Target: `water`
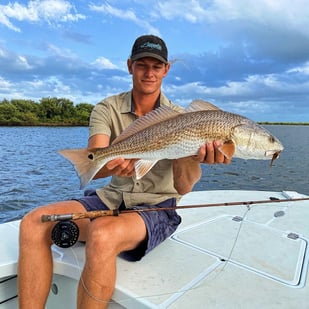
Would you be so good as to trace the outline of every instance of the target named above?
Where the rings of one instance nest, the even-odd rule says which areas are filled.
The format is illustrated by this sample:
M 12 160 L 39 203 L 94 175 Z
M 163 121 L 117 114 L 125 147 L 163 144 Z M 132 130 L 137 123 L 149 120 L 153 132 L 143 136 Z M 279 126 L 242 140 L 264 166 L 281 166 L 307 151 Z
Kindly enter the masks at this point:
M 68 148 L 81 148 L 86 147 L 89 130 L 85 127 L 0 127 L 0 222 L 10 221 L 21 217 L 33 208 L 40 205 L 81 196 L 82 192 L 79 188 L 79 181 L 71 164 L 66 160 L 57 154 L 57 150 Z M 233 159 L 231 165 L 203 165 L 203 176 L 199 183 L 195 186 L 194 190 L 235 189 L 250 190 L 269 190 L 273 191 L 292 190 L 309 195 L 308 181 L 309 169 L 308 144 L 309 126 L 267 126 L 268 130 L 280 139 L 285 146 L 285 150 L 270 170 L 268 161 L 262 161 Z M 92 187 L 104 185 L 108 180 L 101 179 L 92 183 Z

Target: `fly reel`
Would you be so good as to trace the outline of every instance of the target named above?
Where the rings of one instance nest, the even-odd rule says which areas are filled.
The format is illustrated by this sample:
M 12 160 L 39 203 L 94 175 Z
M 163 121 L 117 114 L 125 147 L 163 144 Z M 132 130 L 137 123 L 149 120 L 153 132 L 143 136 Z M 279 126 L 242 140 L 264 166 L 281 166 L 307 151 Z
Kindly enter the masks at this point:
M 52 230 L 51 237 L 55 245 L 62 248 L 67 248 L 72 246 L 77 242 L 79 234 L 79 229 L 77 225 L 77 224 L 72 221 L 68 220 L 64 220 L 66 221 L 60 221 L 56 224 Z

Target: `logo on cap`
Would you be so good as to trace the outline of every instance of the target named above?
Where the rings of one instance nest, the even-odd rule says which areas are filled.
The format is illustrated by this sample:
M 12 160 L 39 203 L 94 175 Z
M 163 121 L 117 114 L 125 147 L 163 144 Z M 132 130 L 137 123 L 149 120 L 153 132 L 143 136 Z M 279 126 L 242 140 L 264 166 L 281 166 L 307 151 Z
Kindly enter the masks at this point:
M 149 42 L 147 42 L 145 43 L 141 45 L 140 44 L 140 48 L 145 48 L 156 49 L 161 51 L 162 50 L 162 46 L 159 43 L 157 44 Z

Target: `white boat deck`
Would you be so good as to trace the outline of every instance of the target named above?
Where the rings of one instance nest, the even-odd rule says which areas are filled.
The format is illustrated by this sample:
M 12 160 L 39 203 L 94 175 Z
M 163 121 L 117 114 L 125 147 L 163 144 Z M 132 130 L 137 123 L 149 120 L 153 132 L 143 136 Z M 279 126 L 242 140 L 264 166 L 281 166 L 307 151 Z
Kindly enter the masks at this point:
M 117 282 L 113 300 L 117 303 L 108 307 L 125 308 L 167 308 L 171 309 L 204 308 L 309 308 L 309 293 L 308 274 L 309 252 L 308 246 L 309 232 L 309 201 L 300 202 L 272 203 L 245 206 L 228 206 L 178 210 L 184 221 L 173 235 L 139 262 L 128 262 L 118 257 L 117 264 Z M 84 261 L 84 246 L 79 243 L 68 249 L 53 247 L 55 276 L 47 308 L 56 308 L 56 304 L 68 309 L 75 308 L 76 287 Z M 305 197 L 295 192 L 235 191 L 203 191 L 190 193 L 182 199 L 181 204 L 186 205 L 225 202 L 263 200 L 273 197 L 282 199 Z M 16 274 L 18 250 L 17 246 L 19 221 L 0 225 L 1 241 L 0 279 Z M 0 288 L 0 301 L 16 293 L 13 281 L 11 287 L 7 284 Z M 0 305 L 1 309 L 11 308 L 8 303 Z

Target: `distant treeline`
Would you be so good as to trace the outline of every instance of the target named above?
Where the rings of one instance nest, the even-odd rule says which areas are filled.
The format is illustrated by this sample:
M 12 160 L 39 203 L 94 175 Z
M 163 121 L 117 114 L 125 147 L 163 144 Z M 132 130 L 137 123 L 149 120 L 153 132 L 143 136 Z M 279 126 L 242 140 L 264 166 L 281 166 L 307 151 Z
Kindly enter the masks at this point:
M 42 98 L 38 103 L 32 100 L 18 99 L 14 99 L 10 100 L 4 99 L 0 102 L 0 126 L 40 126 L 38 125 L 47 126 L 87 126 L 89 122 L 89 117 L 94 105 L 87 103 L 80 103 L 76 105 L 68 99 L 64 98 L 49 97 L 47 98 Z M 305 123 L 269 122 L 259 122 L 260 124 L 297 125 L 309 125 L 309 122 Z
M 80 103 L 76 105 L 68 99 L 62 98 L 49 98 L 43 98 L 38 102 L 30 100 L 20 99 L 5 100 L 0 101 L 0 125 L 76 125 L 80 126 L 88 125 L 90 114 L 94 106 L 88 103 Z
M 264 125 L 309 125 L 309 122 L 259 122 L 259 124 Z

